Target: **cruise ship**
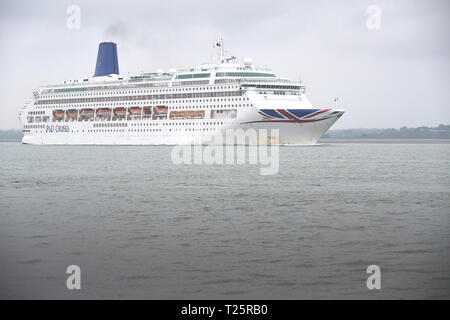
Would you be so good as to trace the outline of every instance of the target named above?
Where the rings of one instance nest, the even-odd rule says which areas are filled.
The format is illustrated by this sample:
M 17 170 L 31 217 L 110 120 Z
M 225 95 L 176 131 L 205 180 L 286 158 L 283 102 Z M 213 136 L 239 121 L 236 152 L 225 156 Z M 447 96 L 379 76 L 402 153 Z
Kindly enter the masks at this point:
M 76 80 L 63 81 L 59 84 L 41 87 L 34 91 L 32 96 L 18 113 L 23 126 L 23 143 L 38 145 L 174 145 L 207 144 L 216 136 L 237 129 L 266 129 L 268 133 L 278 129 L 276 137 L 268 136 L 267 141 L 258 141 L 259 144 L 302 145 L 312 145 L 343 115 L 344 111 L 333 107 L 314 107 L 306 97 L 304 84 L 300 81 L 293 81 L 279 76 L 267 68 L 256 68 L 251 58 L 247 57 L 240 63 L 224 50 L 223 41 L 219 40 L 215 45 L 219 51 L 217 61 L 184 70 L 171 69 L 167 72 L 161 71 L 126 76 L 119 73 L 117 46 L 114 42 L 102 42 L 99 46 L 94 76 Z

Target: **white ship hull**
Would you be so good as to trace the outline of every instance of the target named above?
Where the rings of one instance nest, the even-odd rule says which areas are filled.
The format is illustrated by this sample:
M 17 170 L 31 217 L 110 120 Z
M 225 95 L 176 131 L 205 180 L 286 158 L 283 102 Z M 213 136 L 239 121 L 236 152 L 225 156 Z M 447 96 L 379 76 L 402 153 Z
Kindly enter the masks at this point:
M 279 136 L 271 140 L 270 144 L 291 145 L 314 145 L 319 139 L 339 118 L 343 114 L 343 110 L 326 109 L 328 115 L 322 120 L 311 122 L 295 122 L 291 123 L 283 120 L 279 122 L 261 121 L 258 108 L 244 111 L 242 116 L 233 120 L 211 121 L 209 123 L 219 122 L 224 124 L 216 125 L 203 125 L 204 120 L 190 120 L 191 125 L 173 125 L 187 122 L 182 120 L 143 120 L 99 122 L 58 122 L 45 124 L 40 128 L 24 133 L 23 144 L 44 145 L 183 145 L 210 144 L 215 141 L 216 136 L 224 135 L 227 130 L 237 130 L 242 129 L 245 133 L 250 129 L 260 130 L 265 129 L 269 135 L 274 130 L 278 130 Z M 107 124 L 124 124 L 128 127 L 108 127 Z M 264 144 L 264 142 L 246 140 L 246 143 Z M 94 125 L 106 125 L 94 130 Z M 320 119 L 324 118 L 324 114 L 320 113 Z M 209 127 L 209 131 L 204 131 L 205 127 Z M 224 145 L 228 142 L 223 139 Z

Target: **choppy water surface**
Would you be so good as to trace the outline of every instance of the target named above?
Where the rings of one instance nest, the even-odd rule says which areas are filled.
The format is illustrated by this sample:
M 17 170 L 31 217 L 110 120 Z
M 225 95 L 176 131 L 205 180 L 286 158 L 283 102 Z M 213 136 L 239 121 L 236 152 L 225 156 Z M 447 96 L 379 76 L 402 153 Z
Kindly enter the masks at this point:
M 0 298 L 211 298 L 216 299 L 251 298 L 286 299 L 313 298 L 450 298 L 450 144 L 341 144 L 310 147 L 280 147 L 280 169 L 277 175 L 261 176 L 256 165 L 210 166 L 171 164 L 171 147 L 78 147 L 30 146 L 3 142 L 0 146 Z M 72 264 L 80 265 L 82 274 L 82 289 L 77 291 L 66 290 L 66 267 Z M 366 288 L 366 267 L 372 264 L 379 265 L 382 273 L 381 290 L 372 292 Z

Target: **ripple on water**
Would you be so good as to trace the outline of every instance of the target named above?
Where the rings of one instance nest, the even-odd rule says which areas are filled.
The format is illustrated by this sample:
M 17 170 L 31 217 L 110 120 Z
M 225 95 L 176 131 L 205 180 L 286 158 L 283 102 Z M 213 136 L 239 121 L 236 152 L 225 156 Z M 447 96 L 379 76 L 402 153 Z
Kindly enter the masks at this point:
M 261 176 L 255 166 L 174 166 L 170 159 L 171 147 L 36 147 L 0 143 L 0 209 L 0 240 L 2 276 L 13 281 L 16 288 L 27 288 L 27 278 L 37 282 L 32 285 L 48 288 L 48 297 L 60 298 L 59 275 L 67 265 L 79 263 L 93 285 L 81 293 L 82 298 L 116 297 L 137 298 L 147 297 L 170 298 L 277 298 L 349 298 L 448 297 L 442 292 L 450 292 L 450 280 L 448 276 L 448 246 L 444 244 L 450 234 L 448 219 L 450 192 L 449 145 L 347 144 L 309 148 L 280 148 L 280 172 L 273 176 Z M 384 277 L 393 283 L 393 287 L 385 286 L 379 295 L 366 293 L 367 265 L 379 264 Z M 37 297 L 28 291 L 18 289 L 18 297 Z M 42 278 L 42 270 L 51 276 Z M 53 280 L 59 287 L 50 287 Z

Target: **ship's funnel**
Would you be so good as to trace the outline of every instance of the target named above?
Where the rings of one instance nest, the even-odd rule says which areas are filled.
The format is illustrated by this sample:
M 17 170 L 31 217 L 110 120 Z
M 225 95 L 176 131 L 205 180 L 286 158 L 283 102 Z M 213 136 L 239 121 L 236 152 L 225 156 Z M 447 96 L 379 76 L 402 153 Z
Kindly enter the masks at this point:
M 115 43 L 111 42 L 103 42 L 99 44 L 97 60 L 95 72 L 94 77 L 107 75 L 114 74 L 119 74 L 118 58 L 117 53 L 117 47 Z

